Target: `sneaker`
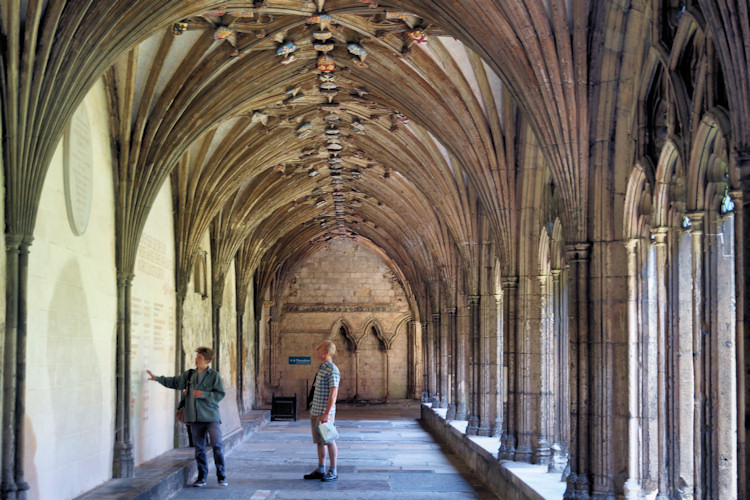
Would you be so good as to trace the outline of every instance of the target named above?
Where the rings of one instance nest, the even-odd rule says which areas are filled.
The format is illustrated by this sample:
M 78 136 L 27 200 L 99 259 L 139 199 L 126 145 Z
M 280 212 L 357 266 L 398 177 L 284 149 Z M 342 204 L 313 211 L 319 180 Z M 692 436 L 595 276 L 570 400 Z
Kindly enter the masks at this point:
M 316 469 L 311 473 L 303 476 L 305 480 L 322 480 L 326 476 L 318 470 Z
M 203 478 L 198 478 L 193 484 L 192 486 L 197 488 L 206 486 L 206 480 Z
M 219 485 L 224 487 L 228 486 L 227 478 L 219 476 L 221 477 L 218 477 L 218 483 Z
M 329 470 L 326 473 L 321 479 L 322 482 L 327 482 L 336 481 L 338 478 L 338 474 L 333 472 Z

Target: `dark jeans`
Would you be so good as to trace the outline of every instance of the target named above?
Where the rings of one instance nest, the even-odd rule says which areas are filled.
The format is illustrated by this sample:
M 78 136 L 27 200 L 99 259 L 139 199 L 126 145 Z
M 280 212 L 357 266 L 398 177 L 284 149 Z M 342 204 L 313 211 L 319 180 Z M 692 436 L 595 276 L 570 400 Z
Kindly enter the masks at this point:
M 219 422 L 203 423 L 205 422 L 191 422 L 189 424 L 195 448 L 195 456 L 198 468 L 198 477 L 204 479 L 208 477 L 208 467 L 206 453 L 206 437 L 208 436 L 213 449 L 215 467 L 216 465 L 217 476 L 221 478 L 226 477 L 223 450 L 222 434 Z

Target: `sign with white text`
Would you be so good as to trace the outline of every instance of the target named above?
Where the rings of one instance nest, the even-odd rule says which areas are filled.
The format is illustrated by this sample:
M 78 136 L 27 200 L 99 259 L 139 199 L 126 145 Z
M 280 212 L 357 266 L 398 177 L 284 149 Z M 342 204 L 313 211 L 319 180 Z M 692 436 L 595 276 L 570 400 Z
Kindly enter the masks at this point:
M 292 365 L 310 365 L 311 363 L 311 357 L 307 356 L 290 356 L 289 359 L 289 364 Z

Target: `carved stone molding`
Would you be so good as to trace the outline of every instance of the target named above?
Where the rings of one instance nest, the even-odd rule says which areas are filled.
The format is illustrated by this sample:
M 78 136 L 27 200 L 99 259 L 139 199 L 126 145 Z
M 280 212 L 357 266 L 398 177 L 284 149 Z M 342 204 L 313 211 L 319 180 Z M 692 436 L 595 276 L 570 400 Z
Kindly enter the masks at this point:
M 354 306 L 342 305 L 335 306 L 325 305 L 306 305 L 288 304 L 283 307 L 285 313 L 301 313 L 324 312 L 341 312 L 345 313 L 366 312 L 374 313 L 377 312 L 397 312 L 400 310 L 391 306 L 378 306 L 358 305 Z

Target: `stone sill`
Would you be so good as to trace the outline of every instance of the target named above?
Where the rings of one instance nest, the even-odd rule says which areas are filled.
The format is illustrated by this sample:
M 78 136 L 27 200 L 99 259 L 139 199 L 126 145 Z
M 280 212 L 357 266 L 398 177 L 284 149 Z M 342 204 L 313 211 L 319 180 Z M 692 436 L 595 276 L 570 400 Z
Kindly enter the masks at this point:
M 560 480 L 560 474 L 547 472 L 546 466 L 497 459 L 497 454 L 500 443 L 498 437 L 465 436 L 468 421 L 446 421 L 446 409 L 431 408 L 431 404 L 423 404 L 421 410 L 422 425 L 442 444 L 454 453 L 475 473 L 484 481 L 487 486 L 501 498 L 506 499 L 543 500 L 559 499 L 563 497 L 567 484 Z

